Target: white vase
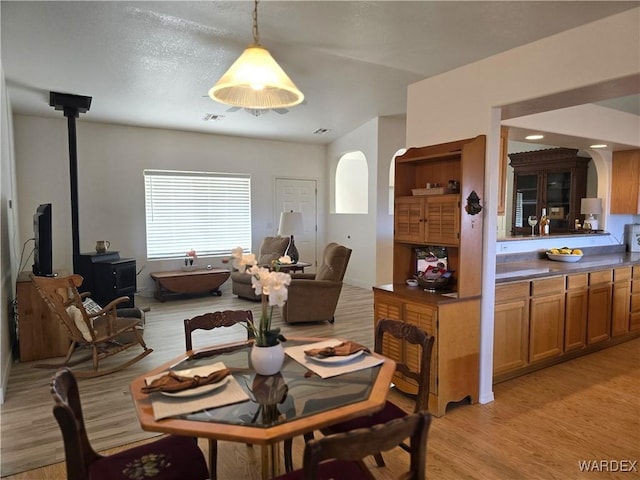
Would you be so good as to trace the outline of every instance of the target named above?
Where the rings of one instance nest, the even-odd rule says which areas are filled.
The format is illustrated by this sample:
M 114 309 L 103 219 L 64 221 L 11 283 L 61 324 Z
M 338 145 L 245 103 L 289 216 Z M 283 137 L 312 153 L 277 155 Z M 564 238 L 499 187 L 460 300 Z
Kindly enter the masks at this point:
M 264 347 L 255 345 L 252 348 L 250 355 L 251 363 L 256 373 L 263 375 L 273 375 L 279 372 L 284 362 L 284 350 L 281 344 L 279 342 L 277 345 Z

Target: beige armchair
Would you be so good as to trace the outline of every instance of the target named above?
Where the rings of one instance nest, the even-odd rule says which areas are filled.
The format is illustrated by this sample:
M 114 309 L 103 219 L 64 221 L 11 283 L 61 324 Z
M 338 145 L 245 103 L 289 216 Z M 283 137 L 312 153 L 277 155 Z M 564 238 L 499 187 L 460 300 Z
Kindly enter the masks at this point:
M 289 242 L 289 237 L 265 237 L 260 247 L 257 259 L 259 265 L 270 265 L 272 261 L 276 260 L 283 256 Z M 262 295 L 256 295 L 251 283 L 251 276 L 246 273 L 238 271 L 231 272 L 232 288 L 232 293 L 239 297 L 251 300 L 260 300 Z
M 334 316 L 348 263 L 352 250 L 336 243 L 331 243 L 326 246 L 320 263 L 315 274 L 293 274 L 291 283 L 288 290 L 288 299 L 282 310 L 283 319 L 288 323 L 316 322 L 323 321 L 334 322 Z

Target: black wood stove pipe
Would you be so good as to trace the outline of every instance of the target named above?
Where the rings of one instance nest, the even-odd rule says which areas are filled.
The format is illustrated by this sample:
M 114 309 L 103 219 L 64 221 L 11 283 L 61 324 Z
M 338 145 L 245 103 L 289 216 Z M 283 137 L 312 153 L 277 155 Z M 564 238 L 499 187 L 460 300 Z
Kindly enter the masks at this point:
M 71 212 L 72 230 L 73 270 L 77 272 L 77 263 L 80 252 L 79 231 L 79 210 L 78 187 L 78 170 L 77 147 L 76 118 L 78 118 L 80 113 L 85 113 L 89 110 L 92 98 L 83 96 L 65 94 L 54 92 L 50 92 L 50 106 L 55 107 L 56 110 L 62 110 L 64 115 L 68 120 L 69 167 L 70 179 Z

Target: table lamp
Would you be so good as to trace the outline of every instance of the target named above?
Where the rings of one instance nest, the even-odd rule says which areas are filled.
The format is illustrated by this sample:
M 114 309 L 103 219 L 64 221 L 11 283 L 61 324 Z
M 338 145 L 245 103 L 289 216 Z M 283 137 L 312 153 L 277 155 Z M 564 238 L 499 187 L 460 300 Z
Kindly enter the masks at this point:
M 295 246 L 294 239 L 294 235 L 301 234 L 303 233 L 303 220 L 302 213 L 290 211 L 281 213 L 278 231 L 278 235 L 283 236 L 290 236 L 289 243 L 285 251 L 285 255 L 288 255 L 291 259 L 292 263 L 297 263 L 299 259 L 299 254 Z
M 594 215 L 598 215 L 602 213 L 602 200 L 599 198 L 581 198 L 581 214 L 584 214 L 585 216 L 584 224 L 588 224 L 590 230 L 598 230 L 599 228 L 598 220 L 596 219 Z

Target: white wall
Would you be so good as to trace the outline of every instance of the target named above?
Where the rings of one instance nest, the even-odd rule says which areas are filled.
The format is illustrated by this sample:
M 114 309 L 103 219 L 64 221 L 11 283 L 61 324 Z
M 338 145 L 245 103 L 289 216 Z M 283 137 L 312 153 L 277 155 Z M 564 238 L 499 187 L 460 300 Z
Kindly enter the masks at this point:
M 15 289 L 20 251 L 17 236 L 17 205 L 15 201 L 15 164 L 13 148 L 12 133 L 11 104 L 7 95 L 4 73 L 0 65 L 0 123 L 1 127 L 0 188 L 0 403 L 3 403 L 12 362 L 11 339 L 10 331 L 14 328 L 12 314 L 12 303 L 15 298 Z
M 347 152 L 362 151 L 367 159 L 369 177 L 365 179 L 353 179 L 353 182 L 368 182 L 368 214 L 341 214 L 329 213 L 327 219 L 327 242 L 336 241 L 353 249 L 345 279 L 347 283 L 367 288 L 377 284 L 388 283 L 392 280 L 392 252 L 393 218 L 388 212 L 389 191 L 388 178 L 389 167 L 394 153 L 404 146 L 405 129 L 406 125 L 404 118 L 386 117 L 379 117 L 369 121 L 351 132 L 330 144 L 327 153 L 327 178 L 330 185 L 328 200 L 328 212 L 334 212 L 333 204 L 334 200 L 333 180 L 338 160 Z
M 380 117 L 379 122 L 378 146 L 377 195 L 376 214 L 377 218 L 376 233 L 377 242 L 376 247 L 376 274 L 375 285 L 390 283 L 393 281 L 393 223 L 394 217 L 389 212 L 389 172 L 391 164 L 397 151 L 405 146 L 406 118 L 386 117 Z
M 327 242 L 336 242 L 351 248 L 352 252 L 345 278 L 347 283 L 369 289 L 375 281 L 376 258 L 375 211 L 377 201 L 375 176 L 377 171 L 378 159 L 377 147 L 378 129 L 378 119 L 375 118 L 330 144 L 327 149 L 327 178 L 330 186 L 327 199 Z M 335 214 L 335 176 L 337 164 L 343 154 L 360 150 L 365 156 L 368 166 L 369 178 L 354 178 L 352 182 L 366 182 L 368 186 L 368 214 Z
M 89 112 L 77 118 L 80 247 L 82 252 L 94 251 L 96 240 L 110 240 L 112 249 L 120 252 L 121 257 L 137 259 L 138 287 L 142 295 L 150 295 L 153 287 L 149 272 L 180 267 L 181 258 L 171 261 L 147 261 L 146 255 L 143 169 L 160 169 L 246 173 L 252 174 L 252 207 L 253 249 L 257 250 L 263 237 L 277 233 L 274 225 L 275 177 L 284 174 L 289 178 L 317 179 L 319 200 L 326 197 L 325 146 L 313 145 L 106 124 L 91 122 Z M 54 227 L 54 268 L 72 271 L 72 259 L 67 122 L 61 113 L 60 119 L 17 115 L 14 120 L 21 239 L 33 237 L 32 215 L 39 203 L 52 202 Z M 320 200 L 318 210 L 320 243 L 324 243 L 324 205 Z M 220 259 L 202 259 L 203 262 L 220 265 Z
M 492 401 L 493 306 L 494 302 L 498 177 L 501 107 L 555 94 L 558 102 L 567 100 L 571 95 L 564 98 L 557 94 L 640 74 L 640 35 L 638 21 L 639 9 L 634 9 L 541 40 L 425 80 L 408 87 L 407 146 L 420 146 L 487 134 L 487 160 L 485 177 L 483 265 L 482 317 L 481 321 L 480 402 Z

